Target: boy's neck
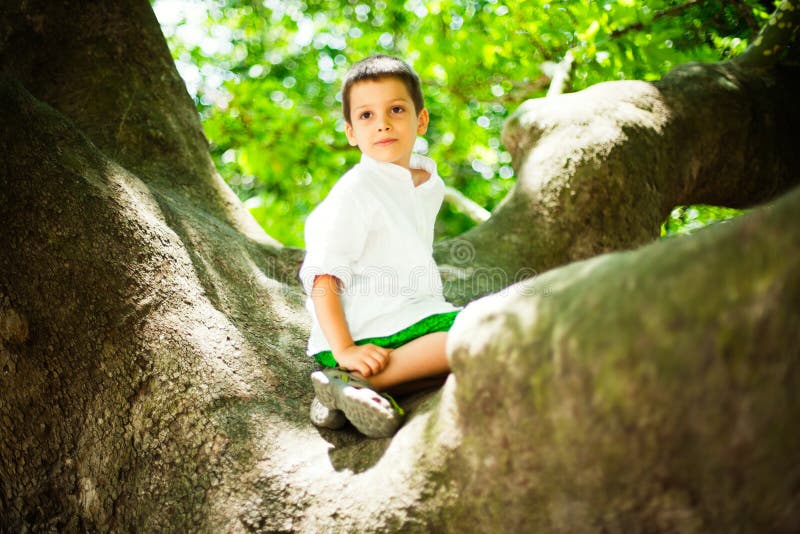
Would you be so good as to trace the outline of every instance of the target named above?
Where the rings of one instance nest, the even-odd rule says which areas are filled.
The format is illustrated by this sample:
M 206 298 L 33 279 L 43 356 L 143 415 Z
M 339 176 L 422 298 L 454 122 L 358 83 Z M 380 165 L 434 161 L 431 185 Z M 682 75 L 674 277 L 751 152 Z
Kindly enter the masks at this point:
M 430 172 L 423 169 L 409 169 L 414 186 L 417 187 L 423 183 L 429 180 L 431 176 Z
M 404 165 L 394 162 L 382 162 L 362 153 L 362 156 L 375 163 L 382 165 L 393 165 L 409 172 L 414 186 L 416 187 L 430 179 L 431 173 L 427 170 L 423 168 L 412 167 L 411 162 L 413 158 L 413 154 L 409 157 L 408 164 Z

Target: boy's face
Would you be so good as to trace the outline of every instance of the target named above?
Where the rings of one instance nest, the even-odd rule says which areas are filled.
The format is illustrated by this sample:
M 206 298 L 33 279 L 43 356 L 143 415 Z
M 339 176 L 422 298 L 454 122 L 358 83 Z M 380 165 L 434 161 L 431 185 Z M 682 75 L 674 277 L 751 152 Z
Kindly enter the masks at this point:
M 374 80 L 368 80 L 356 83 L 350 89 L 350 122 L 345 125 L 345 130 L 349 143 L 353 146 L 358 146 L 362 153 L 378 161 L 393 163 L 409 168 L 411 154 L 417 136 L 426 133 L 429 118 L 427 110 L 423 109 L 417 114 L 410 93 L 401 79 L 391 77 Z

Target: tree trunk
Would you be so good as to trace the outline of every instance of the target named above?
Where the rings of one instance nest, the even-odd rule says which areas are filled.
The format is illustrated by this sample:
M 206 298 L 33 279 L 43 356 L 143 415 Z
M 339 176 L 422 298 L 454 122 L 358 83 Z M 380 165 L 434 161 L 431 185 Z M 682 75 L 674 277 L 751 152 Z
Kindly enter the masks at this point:
M 798 410 L 800 192 L 697 235 L 568 265 L 468 305 L 453 329 L 448 348 L 454 371 L 441 391 L 404 400 L 412 416 L 393 439 L 369 440 L 351 431 L 320 431 L 307 421 L 312 363 L 303 353 L 309 326 L 296 273 L 303 252 L 281 247 L 256 226 L 213 170 L 196 113 L 176 73 L 147 1 L 131 0 L 111 3 L 25 2 L 0 14 L 0 306 L 0 530 L 403 531 L 793 531 L 799 527 L 800 444 L 792 426 Z M 449 247 L 463 280 L 479 280 L 485 267 L 542 269 L 545 249 L 551 264 L 643 242 L 654 205 L 665 211 L 676 198 L 731 198 L 744 183 L 738 206 L 767 199 L 797 181 L 797 162 L 777 124 L 798 111 L 789 94 L 797 72 L 786 67 L 690 66 L 657 85 L 620 84 L 651 99 L 653 113 L 607 103 L 610 137 L 571 141 L 573 170 L 565 184 L 576 184 L 576 196 L 536 194 L 534 160 L 564 166 L 544 149 L 566 120 L 582 122 L 601 88 L 554 99 L 574 99 L 578 112 L 518 142 L 519 185 L 491 220 Z M 690 109 L 721 114 L 719 83 L 695 86 L 694 70 L 707 78 L 732 72 L 751 94 L 730 87 L 730 104 L 753 111 L 751 126 L 705 123 L 690 154 L 685 134 L 696 124 Z M 505 221 L 542 220 L 549 234 L 503 233 Z M 585 208 L 585 223 L 571 230 L 553 215 Z M 485 292 L 486 287 L 449 286 L 450 296 L 463 299 Z M 635 168 L 653 167 L 653 179 L 643 182 L 625 163 Z M 716 167 L 723 146 L 731 153 L 725 172 Z M 663 97 L 669 104 L 669 120 L 655 117 Z M 765 97 L 785 100 L 783 115 L 775 112 Z M 476 257 L 457 256 L 459 242 L 475 249 Z M 714 155 L 687 177 L 703 153 Z M 492 238 L 499 246 L 491 255 L 482 248 Z M 784 96 L 771 80 L 786 84 Z M 523 112 L 511 124 L 526 124 Z

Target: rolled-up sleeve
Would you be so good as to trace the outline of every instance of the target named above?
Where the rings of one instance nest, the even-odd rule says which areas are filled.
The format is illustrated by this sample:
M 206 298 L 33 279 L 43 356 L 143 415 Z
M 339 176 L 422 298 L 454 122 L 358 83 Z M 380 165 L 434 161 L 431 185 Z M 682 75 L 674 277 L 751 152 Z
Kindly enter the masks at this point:
M 342 200 L 335 197 L 327 199 L 310 214 L 305 223 L 306 256 L 299 272 L 300 278 L 306 293 L 310 295 L 316 275 L 331 274 L 341 280 L 345 288 L 351 284 L 354 263 L 360 258 L 363 251 L 368 231 L 363 210 L 353 199 Z

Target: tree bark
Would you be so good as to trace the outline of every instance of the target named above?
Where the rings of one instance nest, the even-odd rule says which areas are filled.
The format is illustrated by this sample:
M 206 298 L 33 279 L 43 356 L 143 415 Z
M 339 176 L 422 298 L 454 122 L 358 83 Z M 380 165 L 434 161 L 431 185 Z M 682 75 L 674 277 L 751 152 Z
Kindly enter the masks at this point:
M 447 345 L 454 371 L 443 390 L 403 400 L 412 417 L 393 439 L 367 440 L 353 432 L 316 430 L 307 419 L 312 364 L 303 353 L 309 326 L 296 273 L 303 252 L 281 247 L 253 225 L 211 166 L 195 111 L 180 84 L 147 1 L 25 3 L 0 14 L 0 352 L 0 530 L 111 530 L 432 532 L 495 531 L 794 531 L 800 526 L 798 437 L 792 426 L 798 412 L 800 263 L 799 190 L 740 219 L 682 238 L 568 265 L 470 304 L 459 318 Z M 448 250 L 476 279 L 487 264 L 507 269 L 540 268 L 541 250 L 553 246 L 552 263 L 644 241 L 647 217 L 633 208 L 644 198 L 663 207 L 682 195 L 733 198 L 732 186 L 749 184 L 740 205 L 766 199 L 789 187 L 797 175 L 796 156 L 786 153 L 779 116 L 749 122 L 755 133 L 730 123 L 704 128 L 697 141 L 711 156 L 707 162 L 680 136 L 699 123 L 677 103 L 703 111 L 696 98 L 715 110 L 720 93 L 706 97 L 735 67 L 689 66 L 658 86 L 630 84 L 629 106 L 616 109 L 613 121 L 629 138 L 573 139 L 575 201 L 565 194 L 534 205 L 533 160 L 544 162 L 554 127 L 521 138 L 516 155 L 521 180 L 514 193 L 486 224 Z M 605 225 L 606 231 L 574 238 L 565 226 L 552 235 L 503 234 L 502 220 L 547 220 L 561 211 L 528 212 L 557 201 L 587 210 L 581 232 Z M 769 80 L 794 81 L 792 69 L 747 74 L 751 101 L 731 87 L 730 102 L 749 110 L 774 108 L 757 98 L 782 95 Z M 592 191 L 613 192 L 630 223 L 604 224 L 617 216 L 590 203 Z M 729 181 L 718 181 L 722 147 L 753 142 L 753 161 L 731 150 Z M 649 186 L 638 186 L 624 159 L 634 168 L 657 167 Z M 659 120 L 659 94 L 693 94 L 671 100 L 669 119 Z M 573 94 L 577 125 L 594 108 Z M 493 229 L 498 251 L 490 257 L 481 247 Z M 448 287 L 454 298 L 486 291 Z M 695 87 L 695 70 L 717 82 Z M 693 163 L 701 167 L 688 178 L 680 173 Z M 761 188 L 743 179 L 756 171 Z M 786 95 L 786 118 L 797 111 Z M 651 96 L 652 114 L 638 99 Z
M 47 103 L 67 117 L 107 156 L 138 176 L 149 185 L 175 190 L 195 204 L 254 239 L 275 244 L 256 223 L 221 179 L 213 166 L 197 111 L 176 69 L 149 3 L 140 1 L 102 2 L 49 2 L 44 0 L 9 3 L 0 14 L 0 66 L 18 80 L 38 99 Z
M 700 203 L 745 208 L 774 198 L 800 181 L 800 157 L 794 135 L 800 116 L 800 72 L 797 45 L 781 56 L 776 35 L 783 39 L 784 49 L 800 23 L 800 6 L 795 2 L 784 2 L 751 48 L 737 60 L 715 64 L 690 63 L 679 67 L 657 82 L 621 81 L 600 83 L 580 92 L 527 101 L 506 122 L 503 141 L 512 154 L 517 177 L 516 185 L 487 222 L 454 239 L 437 244 L 436 257 L 446 275 L 452 299 L 464 303 L 536 273 L 605 252 L 629 249 L 649 242 L 659 235 L 660 225 L 675 206 Z
M 455 323 L 449 348 L 455 381 L 454 400 L 462 417 L 459 451 L 462 468 L 456 472 L 461 502 L 485 506 L 463 506 L 456 524 L 500 525 L 499 532 L 792 532 L 799 527 L 800 437 L 793 424 L 800 410 L 800 274 L 800 188 L 783 199 L 737 220 L 706 229 L 689 238 L 668 239 L 633 251 L 609 254 L 565 266 L 470 304 Z

